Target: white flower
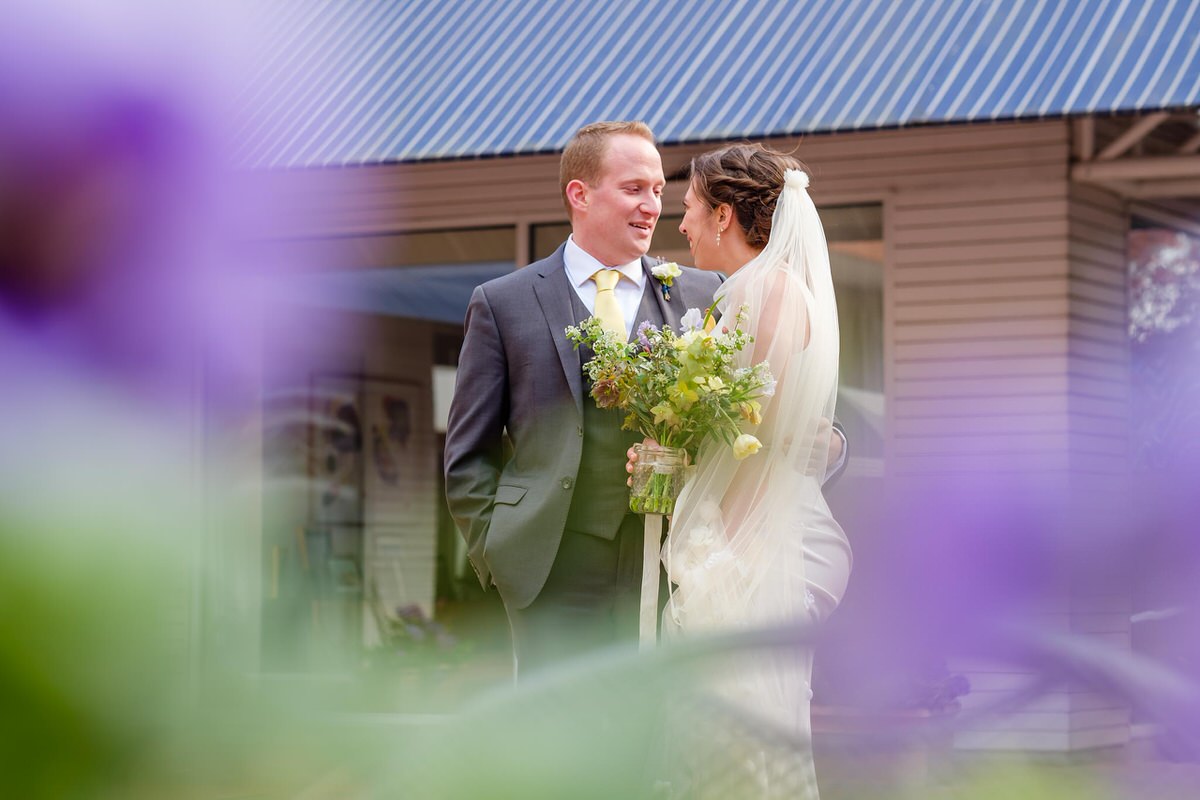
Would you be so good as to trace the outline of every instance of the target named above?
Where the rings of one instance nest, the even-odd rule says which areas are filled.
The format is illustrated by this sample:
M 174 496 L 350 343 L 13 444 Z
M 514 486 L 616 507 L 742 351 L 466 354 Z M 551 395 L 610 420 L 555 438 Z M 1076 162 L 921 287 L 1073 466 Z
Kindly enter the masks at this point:
M 696 341 L 704 336 L 704 332 L 698 328 L 691 328 L 675 340 L 675 347 L 679 350 L 686 350 L 692 346 Z
M 703 324 L 703 314 L 701 310 L 697 308 L 690 308 L 681 318 L 680 322 L 682 330 L 696 330 L 701 328 Z
M 750 434 L 740 434 L 734 442 L 733 447 L 735 458 L 741 460 L 758 452 L 761 448 L 761 442 L 754 436 Z
M 722 511 L 720 505 L 716 502 L 710 499 L 705 499 L 697 506 L 697 513 L 699 518 L 709 524 L 713 524 L 721 519 L 722 515 Z
M 674 262 L 666 262 L 652 267 L 651 272 L 653 276 L 663 282 L 668 287 L 672 285 L 674 279 L 682 274 L 682 272 L 678 264 Z
M 709 525 L 699 525 L 691 529 L 690 533 L 682 543 L 678 555 L 682 557 L 682 563 L 693 582 L 699 578 L 699 571 L 713 569 L 732 560 L 727 540 Z
M 714 531 L 708 526 L 702 525 L 693 528 L 681 544 L 679 550 L 684 566 L 689 569 L 695 569 L 703 565 L 716 548 L 718 543 Z
M 710 553 L 702 565 L 704 569 L 711 571 L 732 562 L 732 556 L 727 547 L 723 548 Z

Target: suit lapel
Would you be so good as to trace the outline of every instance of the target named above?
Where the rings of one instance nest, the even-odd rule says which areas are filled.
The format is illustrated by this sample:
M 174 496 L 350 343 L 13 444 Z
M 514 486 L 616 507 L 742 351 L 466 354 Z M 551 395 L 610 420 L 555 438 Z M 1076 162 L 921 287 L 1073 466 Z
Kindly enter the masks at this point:
M 573 290 L 566 275 L 563 257 L 563 245 L 538 268 L 540 279 L 534 282 L 534 291 L 548 326 L 569 386 L 579 413 L 583 414 L 583 391 L 579 357 L 572 344 L 566 339 L 565 329 L 569 326 L 576 324 L 570 294 Z

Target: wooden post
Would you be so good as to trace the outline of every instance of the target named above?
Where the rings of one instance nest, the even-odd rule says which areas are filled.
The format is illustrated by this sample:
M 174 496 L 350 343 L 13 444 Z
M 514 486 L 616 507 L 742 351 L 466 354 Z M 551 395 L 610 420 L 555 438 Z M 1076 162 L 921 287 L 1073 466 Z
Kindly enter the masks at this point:
M 644 650 L 655 647 L 657 643 L 660 550 L 662 538 L 662 515 L 654 514 L 646 514 L 644 518 L 644 546 L 641 596 L 639 649 Z

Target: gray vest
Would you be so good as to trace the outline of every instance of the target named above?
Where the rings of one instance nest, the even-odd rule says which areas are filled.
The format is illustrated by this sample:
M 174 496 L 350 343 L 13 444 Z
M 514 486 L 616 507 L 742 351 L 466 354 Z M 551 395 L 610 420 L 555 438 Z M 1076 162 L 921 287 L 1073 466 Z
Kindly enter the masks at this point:
M 566 529 L 609 539 L 614 538 L 628 509 L 629 497 L 625 467 L 628 448 L 643 438 L 639 433 L 620 429 L 626 412 L 615 409 L 600 409 L 590 395 L 591 383 L 584 375 L 583 430 L 582 455 L 566 523 Z M 648 279 L 633 328 L 647 320 L 657 326 L 662 326 L 664 321 L 659 305 L 652 293 L 659 288 L 653 280 Z M 572 288 L 571 295 L 576 322 L 581 322 L 591 315 Z M 590 349 L 580 347 L 580 370 L 592 355 Z

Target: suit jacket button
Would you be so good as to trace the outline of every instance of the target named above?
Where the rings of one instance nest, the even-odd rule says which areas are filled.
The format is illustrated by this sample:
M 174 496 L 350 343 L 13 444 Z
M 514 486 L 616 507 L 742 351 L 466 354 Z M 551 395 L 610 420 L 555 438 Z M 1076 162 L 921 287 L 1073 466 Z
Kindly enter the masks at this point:
M 568 490 L 572 488 L 573 484 L 573 480 L 568 477 L 562 478 L 561 484 L 563 489 Z
M 577 433 L 580 437 L 584 436 L 584 430 L 582 426 L 578 426 L 577 429 Z

